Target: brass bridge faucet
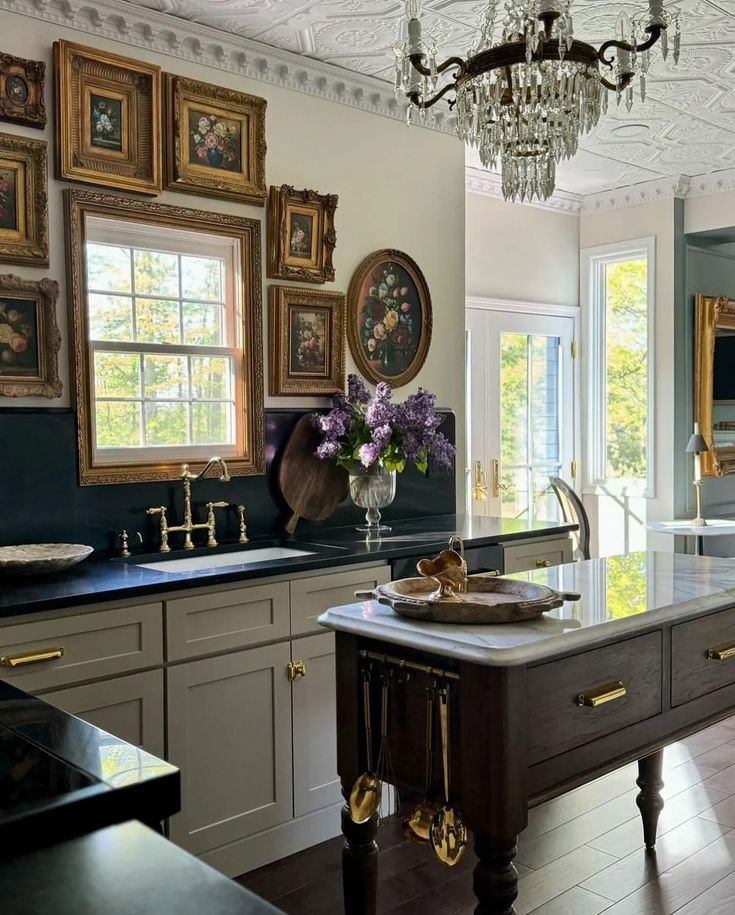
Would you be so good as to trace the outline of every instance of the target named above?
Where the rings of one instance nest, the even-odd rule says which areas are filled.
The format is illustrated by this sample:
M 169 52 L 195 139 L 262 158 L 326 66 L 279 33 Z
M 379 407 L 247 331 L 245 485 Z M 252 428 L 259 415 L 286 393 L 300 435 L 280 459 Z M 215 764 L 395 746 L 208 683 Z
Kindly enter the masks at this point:
M 228 502 L 207 502 L 207 522 L 195 524 L 193 520 L 191 493 L 191 481 L 203 480 L 213 466 L 218 465 L 220 470 L 219 482 L 228 482 L 230 478 L 226 463 L 221 457 L 212 457 L 201 471 L 196 474 L 192 473 L 188 464 L 183 464 L 181 478 L 184 490 L 184 515 L 182 525 L 170 526 L 167 517 L 167 510 L 165 506 L 153 507 L 146 510 L 147 515 L 160 515 L 160 552 L 170 552 L 169 537 L 171 533 L 185 533 L 184 549 L 189 550 L 193 549 L 192 533 L 197 530 L 208 530 L 207 547 L 217 547 L 215 510 L 229 507 Z

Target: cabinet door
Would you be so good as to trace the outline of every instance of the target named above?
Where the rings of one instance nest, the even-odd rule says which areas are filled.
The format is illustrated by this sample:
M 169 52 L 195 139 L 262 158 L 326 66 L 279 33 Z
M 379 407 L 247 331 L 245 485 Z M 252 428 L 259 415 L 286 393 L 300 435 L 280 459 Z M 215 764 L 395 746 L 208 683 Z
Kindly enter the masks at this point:
M 354 594 L 355 590 L 369 590 L 390 581 L 390 567 L 385 565 L 368 568 L 353 569 L 295 580 L 291 582 L 291 634 L 295 636 L 324 631 L 317 621 L 318 616 L 330 608 L 355 602 Z
M 325 634 L 294 640 L 292 644 L 293 659 L 305 661 L 306 676 L 292 683 L 293 719 L 294 813 L 297 817 L 340 802 L 340 784 L 337 772 L 337 746 L 335 655 L 334 633 Z
M 155 670 L 81 686 L 40 694 L 43 700 L 100 728 L 117 737 L 142 748 L 156 756 L 163 757 L 164 750 L 163 701 L 163 671 Z
M 167 670 L 168 747 L 170 761 L 182 770 L 182 811 L 170 820 L 170 838 L 196 855 L 288 821 L 292 814 L 291 692 L 287 670 L 291 655 L 288 642 L 244 651 L 229 655 L 189 662 Z

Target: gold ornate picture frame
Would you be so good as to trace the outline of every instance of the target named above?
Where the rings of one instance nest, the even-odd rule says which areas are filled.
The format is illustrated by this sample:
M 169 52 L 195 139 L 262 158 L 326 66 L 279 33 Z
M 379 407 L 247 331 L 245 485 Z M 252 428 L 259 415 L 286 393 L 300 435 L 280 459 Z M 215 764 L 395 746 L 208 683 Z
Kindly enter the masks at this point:
M 172 190 L 201 195 L 220 197 L 263 206 L 267 192 L 265 178 L 266 141 L 265 130 L 266 100 L 229 89 L 165 73 L 167 141 L 166 187 Z
M 161 119 L 161 67 L 61 40 L 53 44 L 56 75 L 57 158 L 57 178 L 156 196 L 162 190 Z
M 59 288 L 56 282 L 46 278 L 39 281 L 32 281 L 10 274 L 0 275 L 0 396 L 20 397 L 35 396 L 54 398 L 61 396 L 63 388 L 58 371 L 58 354 L 62 343 L 56 317 L 56 306 Z
M 49 265 L 48 209 L 47 190 L 47 145 L 45 141 L 0 134 L 0 262 L 44 267 Z
M 46 126 L 46 115 L 44 95 L 45 66 L 43 62 L 28 60 L 4 53 L 0 53 L 0 120 L 22 124 L 42 129 Z
M 312 190 L 297 190 L 289 184 L 270 188 L 268 216 L 268 277 L 320 284 L 334 280 L 333 254 L 336 244 L 334 217 L 338 202 L 338 195 L 324 195 Z
M 340 292 L 306 289 L 273 285 L 269 291 L 269 341 L 270 395 L 328 395 L 343 392 L 345 384 L 345 339 L 344 335 L 345 295 Z

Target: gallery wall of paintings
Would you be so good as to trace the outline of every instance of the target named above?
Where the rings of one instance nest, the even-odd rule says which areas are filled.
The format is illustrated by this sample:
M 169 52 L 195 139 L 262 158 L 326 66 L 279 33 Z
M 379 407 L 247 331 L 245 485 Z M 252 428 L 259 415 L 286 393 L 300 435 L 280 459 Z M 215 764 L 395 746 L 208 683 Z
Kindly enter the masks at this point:
M 38 283 L 46 279 L 60 287 L 54 309 L 49 295 L 34 298 L 32 329 L 28 311 L 0 302 L 0 406 L 70 404 L 69 334 L 63 188 L 82 185 L 125 196 L 258 219 L 262 228 L 263 349 L 266 406 L 317 406 L 343 387 L 346 371 L 357 369 L 372 382 L 383 379 L 401 387 L 399 398 L 423 385 L 437 391 L 441 403 L 463 413 L 462 373 L 445 371 L 447 363 L 464 364 L 463 161 L 450 137 L 422 130 L 407 131 L 403 124 L 352 107 L 306 96 L 181 59 L 5 13 L 0 50 L 22 47 L 28 59 L 0 54 L 0 274 Z M 37 389 L 2 397 L 10 361 L 25 372 L 36 371 Z M 54 329 L 40 318 L 44 308 L 55 310 L 61 341 L 55 378 L 42 378 L 55 343 Z

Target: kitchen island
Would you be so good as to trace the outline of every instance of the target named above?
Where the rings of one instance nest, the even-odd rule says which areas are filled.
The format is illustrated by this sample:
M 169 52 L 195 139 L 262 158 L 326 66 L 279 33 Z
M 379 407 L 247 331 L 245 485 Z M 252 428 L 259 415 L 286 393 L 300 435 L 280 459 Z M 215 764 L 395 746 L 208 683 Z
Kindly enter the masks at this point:
M 395 780 L 405 798 L 424 794 L 426 691 L 452 696 L 449 711 L 451 802 L 473 835 L 478 861 L 473 875 L 478 915 L 512 915 L 518 879 L 513 863 L 517 838 L 527 824 L 528 808 L 631 762 L 639 761 L 638 798 L 646 847 L 654 847 L 661 808 L 663 747 L 735 713 L 735 561 L 651 552 L 584 562 L 527 574 L 532 581 L 583 596 L 531 623 L 488 626 L 441 625 L 405 619 L 373 600 L 330 609 L 319 620 L 336 633 L 338 695 L 338 771 L 346 800 L 357 776 L 367 768 L 362 686 L 368 678 L 373 732 L 379 733 L 379 709 L 383 684 L 391 686 L 388 729 Z M 347 805 L 343 810 L 345 907 L 347 915 L 374 915 L 378 859 L 376 818 L 354 824 Z M 434 739 L 434 776 L 441 774 L 440 740 Z M 436 801 L 441 797 L 441 780 L 433 778 L 429 794 Z

